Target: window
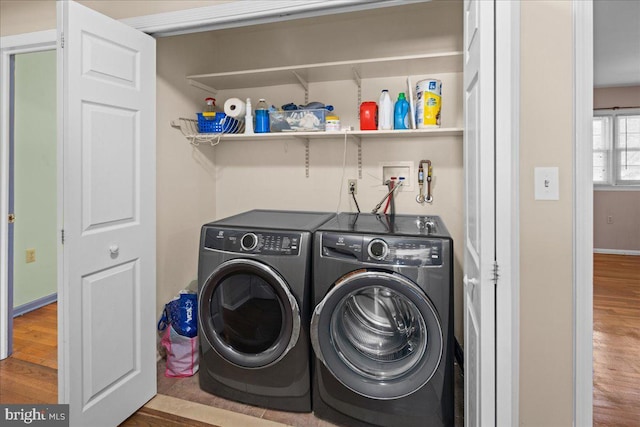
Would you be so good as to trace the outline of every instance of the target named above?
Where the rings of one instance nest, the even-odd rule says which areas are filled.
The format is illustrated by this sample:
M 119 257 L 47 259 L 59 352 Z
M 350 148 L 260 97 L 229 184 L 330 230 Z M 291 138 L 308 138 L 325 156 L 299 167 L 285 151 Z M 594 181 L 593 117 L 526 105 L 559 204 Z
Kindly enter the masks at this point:
M 595 185 L 623 186 L 634 185 L 640 185 L 640 111 L 632 110 L 610 110 L 606 111 L 598 111 L 593 119 L 593 181 Z

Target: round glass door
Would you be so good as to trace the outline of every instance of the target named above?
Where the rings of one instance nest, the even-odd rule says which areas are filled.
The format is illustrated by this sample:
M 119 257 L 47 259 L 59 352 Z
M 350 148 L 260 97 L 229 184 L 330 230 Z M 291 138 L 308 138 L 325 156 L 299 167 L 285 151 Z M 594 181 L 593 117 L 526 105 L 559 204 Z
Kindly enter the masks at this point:
M 250 259 L 234 259 L 221 264 L 213 273 L 201 289 L 199 303 L 202 334 L 218 354 L 230 362 L 241 367 L 256 368 L 268 366 L 282 359 L 297 342 L 300 330 L 300 314 L 298 305 L 287 285 L 278 273 L 269 266 Z
M 317 356 L 339 381 L 353 391 L 370 398 L 381 399 L 395 399 L 411 394 L 428 382 L 437 368 L 442 354 L 442 331 L 434 307 L 422 291 L 411 281 L 397 273 L 371 271 L 361 271 L 346 276 L 337 282 L 332 289 L 314 311 L 311 326 L 312 345 Z

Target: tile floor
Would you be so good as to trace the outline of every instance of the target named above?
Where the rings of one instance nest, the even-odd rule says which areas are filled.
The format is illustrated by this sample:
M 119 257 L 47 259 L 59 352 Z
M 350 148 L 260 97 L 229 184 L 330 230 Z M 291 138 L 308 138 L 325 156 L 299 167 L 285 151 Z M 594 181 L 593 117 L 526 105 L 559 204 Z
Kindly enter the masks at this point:
M 202 405 L 222 410 L 209 415 L 218 417 L 222 413 L 226 413 L 227 418 L 233 419 L 233 413 L 253 417 L 253 418 L 244 417 L 243 426 L 248 426 L 283 425 L 298 427 L 332 427 L 336 425 L 317 418 L 311 413 L 292 413 L 272 410 L 248 405 L 232 401 L 215 396 L 201 390 L 198 381 L 198 374 L 188 378 L 168 378 L 164 376 L 164 359 L 158 362 L 158 395 L 167 396 L 177 399 L 165 399 L 169 402 L 173 402 L 178 399 L 199 404 L 190 406 L 176 404 L 182 408 L 180 415 L 185 417 L 190 416 L 183 411 L 189 411 L 212 412 Z M 455 368 L 455 427 L 463 426 L 463 377 L 459 367 L 456 363 Z M 225 423 L 223 419 L 216 418 L 216 424 L 230 427 L 238 424 L 232 422 Z M 204 413 L 199 417 L 207 417 Z M 230 411 L 231 415 L 224 411 Z M 156 402 L 157 405 L 163 402 Z

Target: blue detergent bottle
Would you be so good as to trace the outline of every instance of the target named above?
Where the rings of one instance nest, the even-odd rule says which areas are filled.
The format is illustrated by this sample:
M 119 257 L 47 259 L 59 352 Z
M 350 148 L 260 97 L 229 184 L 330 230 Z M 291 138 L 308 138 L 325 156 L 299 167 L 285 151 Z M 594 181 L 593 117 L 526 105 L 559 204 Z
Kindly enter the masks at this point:
M 405 92 L 400 92 L 394 107 L 394 129 L 408 129 L 408 114 L 409 106 L 408 102 L 405 97 Z

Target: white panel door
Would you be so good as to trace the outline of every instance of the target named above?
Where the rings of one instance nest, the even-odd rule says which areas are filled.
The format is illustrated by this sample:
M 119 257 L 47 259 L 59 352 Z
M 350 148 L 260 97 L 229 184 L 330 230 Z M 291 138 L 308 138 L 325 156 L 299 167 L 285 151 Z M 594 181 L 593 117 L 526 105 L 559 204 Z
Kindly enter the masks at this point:
M 59 38 L 62 47 L 58 49 L 60 110 L 62 114 L 63 162 L 63 219 L 64 229 L 62 293 L 59 308 L 59 401 L 70 404 L 71 426 L 113 426 L 119 424 L 156 394 L 156 353 L 155 308 L 156 304 L 155 251 L 155 39 L 71 1 L 58 2 Z
M 464 222 L 464 280 L 465 426 L 486 426 L 495 425 L 495 280 L 493 272 L 495 257 L 495 198 L 494 157 L 495 153 L 494 92 L 494 1 L 476 0 L 466 0 L 464 6 L 464 155 L 465 177 L 464 203 L 465 207 Z

